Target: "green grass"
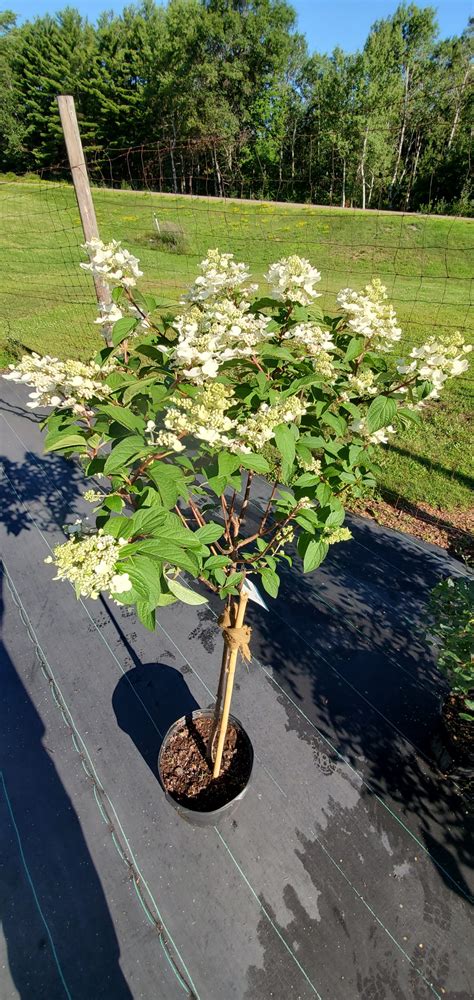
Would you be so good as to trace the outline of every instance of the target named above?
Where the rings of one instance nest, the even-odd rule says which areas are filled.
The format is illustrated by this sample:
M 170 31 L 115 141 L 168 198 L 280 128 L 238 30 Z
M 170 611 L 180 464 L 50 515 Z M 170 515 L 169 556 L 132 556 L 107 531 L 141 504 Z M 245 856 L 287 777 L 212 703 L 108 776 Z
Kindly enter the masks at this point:
M 399 315 L 407 349 L 431 333 L 445 329 L 462 329 L 469 337 L 469 309 L 472 303 L 472 223 L 462 219 L 359 212 L 310 206 L 233 202 L 95 189 L 94 200 L 102 239 L 118 238 L 140 257 L 145 275 L 143 287 L 157 291 L 164 306 L 175 307 L 184 288 L 195 276 L 197 264 L 210 246 L 230 251 L 249 263 L 256 278 L 261 280 L 269 263 L 292 252 L 307 256 L 321 271 L 322 306 L 333 312 L 336 292 L 343 286 L 362 287 L 374 274 L 383 278 Z M 93 322 L 96 314 L 91 277 L 80 269 L 82 233 L 73 191 L 67 184 L 0 180 L 0 364 L 26 348 L 61 356 L 89 357 L 101 341 Z M 398 435 L 393 447 L 383 451 L 383 487 L 412 501 L 422 500 L 442 508 L 464 507 L 470 504 L 469 475 L 469 379 L 452 382 L 422 431 L 414 430 Z M 186 253 L 171 253 L 156 246 L 153 212 L 161 222 L 177 225 L 183 230 Z

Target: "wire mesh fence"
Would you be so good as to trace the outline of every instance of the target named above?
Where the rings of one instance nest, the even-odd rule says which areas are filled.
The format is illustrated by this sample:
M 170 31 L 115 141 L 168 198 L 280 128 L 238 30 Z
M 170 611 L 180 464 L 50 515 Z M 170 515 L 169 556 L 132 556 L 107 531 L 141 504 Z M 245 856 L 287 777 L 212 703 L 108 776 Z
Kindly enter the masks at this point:
M 285 200 L 285 191 L 294 198 L 294 178 L 282 178 L 279 203 L 244 198 L 253 192 L 241 188 L 242 199 L 227 196 L 237 188 L 231 162 L 226 163 L 224 153 L 212 140 L 205 144 L 163 142 L 87 157 L 101 238 L 119 238 L 141 261 L 144 288 L 157 291 L 162 308 L 173 310 L 196 273 L 197 265 L 210 247 L 218 247 L 249 264 L 253 275 L 265 289 L 264 275 L 270 263 L 293 252 L 307 258 L 321 271 L 321 306 L 334 313 L 337 293 L 344 286 L 360 289 L 375 275 L 381 278 L 395 306 L 404 332 L 403 347 L 407 350 L 431 334 L 460 330 L 468 340 L 473 340 L 473 223 L 465 218 L 325 206 Z M 90 356 L 100 342 L 93 285 L 89 274 L 81 270 L 83 232 L 66 162 L 21 179 L 0 177 L 1 252 L 0 291 L 0 332 L 7 354 L 15 355 L 26 348 L 61 355 Z M 444 443 L 451 456 L 445 470 L 448 478 L 468 475 L 467 442 L 468 411 L 473 378 L 471 369 L 454 382 L 443 405 L 444 419 L 456 429 L 457 437 Z M 433 468 L 436 435 L 443 432 L 435 428 L 430 440 L 414 442 L 411 451 Z

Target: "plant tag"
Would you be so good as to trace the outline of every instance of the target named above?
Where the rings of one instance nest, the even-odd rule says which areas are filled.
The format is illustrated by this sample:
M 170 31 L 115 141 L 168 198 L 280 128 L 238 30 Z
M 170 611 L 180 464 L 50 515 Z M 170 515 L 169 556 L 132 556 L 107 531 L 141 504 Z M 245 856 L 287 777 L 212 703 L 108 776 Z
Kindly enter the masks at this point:
M 259 591 L 255 585 L 250 579 L 245 579 L 242 589 L 249 595 L 249 599 L 262 606 L 265 610 L 270 611 L 265 601 Z

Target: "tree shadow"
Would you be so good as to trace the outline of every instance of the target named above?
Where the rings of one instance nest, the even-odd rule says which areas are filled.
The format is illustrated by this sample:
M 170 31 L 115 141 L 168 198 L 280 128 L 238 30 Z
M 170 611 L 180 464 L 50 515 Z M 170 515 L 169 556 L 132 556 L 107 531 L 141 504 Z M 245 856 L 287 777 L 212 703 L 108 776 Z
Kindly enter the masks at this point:
M 438 511 L 434 508 L 427 510 L 423 508 L 416 503 L 396 494 L 385 491 L 381 491 L 381 503 L 375 499 L 364 502 L 364 511 L 377 522 L 390 524 L 391 529 L 402 533 L 413 534 L 413 526 L 403 515 L 446 534 L 447 544 L 446 550 L 450 556 L 464 562 L 472 560 L 474 553 L 474 544 L 473 535 L 468 527 L 464 527 L 449 518 L 449 512 Z M 400 526 L 392 524 L 393 519 L 392 510 L 394 515 L 401 515 Z M 469 511 L 465 511 L 465 523 L 469 525 Z M 389 507 L 389 521 L 386 515 L 386 506 Z
M 389 450 L 390 451 L 403 456 L 407 456 L 417 462 L 417 463 L 430 471 L 435 471 L 440 473 L 447 479 L 452 480 L 471 489 L 474 488 L 474 478 L 458 471 L 447 467 L 438 462 L 426 458 L 410 449 L 401 446 L 396 444 L 390 443 Z
M 20 678 L 5 646 L 0 645 L 0 671 L 3 692 L 0 749 L 2 765 L 0 788 L 0 837 L 4 862 L 0 890 L 0 919 L 5 939 L 11 977 L 21 1000 L 63 1000 L 65 993 L 64 982 L 73 997 L 95 997 L 100 983 L 100 995 L 120 1000 L 132 1000 L 132 995 L 120 967 L 120 949 L 102 886 L 83 835 L 79 819 L 57 773 L 50 750 L 44 745 L 45 727 Z M 91 809 L 96 809 L 91 796 Z M 102 823 L 97 813 L 97 825 Z
M 3 522 L 8 533 L 17 536 L 24 531 L 31 530 L 32 523 L 24 507 L 39 502 L 32 510 L 37 526 L 45 533 L 56 531 L 57 525 L 62 526 L 71 515 L 75 500 L 80 496 L 80 486 L 85 479 L 79 465 L 55 454 L 40 458 L 35 452 L 28 451 L 21 462 L 15 462 L 5 457 L 1 459 L 0 494 L 0 502 Z
M 346 546 L 341 545 L 325 567 L 325 578 L 320 571 L 306 578 L 293 571 L 282 573 L 281 596 L 270 604 L 268 613 L 252 605 L 249 619 L 254 626 L 253 651 L 258 658 L 273 668 L 274 676 L 324 736 L 365 778 L 364 796 L 379 796 L 416 834 L 428 850 L 446 887 L 462 896 L 469 893 L 465 872 L 474 864 L 474 825 L 467 808 L 469 789 L 460 785 L 457 776 L 445 775 L 437 765 L 436 743 L 444 688 L 437 675 L 432 656 L 415 629 L 423 625 L 426 598 L 432 579 L 415 601 L 395 593 L 395 605 L 410 606 L 411 621 L 408 625 L 394 608 L 390 619 L 388 606 L 379 614 L 380 570 L 373 566 L 374 552 L 368 551 L 366 564 L 358 565 L 356 575 Z M 358 632 L 349 629 L 342 619 L 343 599 L 335 608 L 318 603 L 319 582 L 332 576 L 334 590 L 355 604 L 366 626 Z M 298 715 L 283 696 L 280 703 L 288 710 L 288 729 L 298 727 Z M 423 559 L 419 557 L 415 577 L 423 577 Z M 401 560 L 407 567 L 410 561 L 406 552 Z M 432 574 L 428 559 L 428 578 Z M 334 753 L 335 766 L 340 758 Z
M 163 663 L 142 663 L 123 631 L 118 620 L 107 603 L 102 599 L 103 606 L 107 612 L 122 643 L 134 664 L 120 679 L 113 693 L 112 704 L 119 727 L 128 734 L 140 754 L 156 778 L 158 778 L 157 764 L 159 751 L 167 731 L 175 721 L 201 707 L 191 693 L 181 672 L 175 668 Z
M 44 418 L 43 413 L 39 414 L 30 410 L 26 410 L 20 403 L 16 404 L 1 397 L 0 398 L 0 412 L 17 416 L 34 424 L 39 425 Z

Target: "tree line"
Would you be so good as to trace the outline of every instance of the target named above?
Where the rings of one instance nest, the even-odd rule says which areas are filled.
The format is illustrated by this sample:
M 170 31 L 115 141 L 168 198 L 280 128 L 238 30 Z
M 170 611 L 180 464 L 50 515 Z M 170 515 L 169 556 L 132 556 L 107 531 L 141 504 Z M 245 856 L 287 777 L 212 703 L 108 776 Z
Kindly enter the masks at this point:
M 337 47 L 331 55 L 308 52 L 306 41 L 296 29 L 296 13 L 286 0 L 170 0 L 165 8 L 146 0 L 139 6 L 127 6 L 121 14 L 103 13 L 94 26 L 73 8 L 18 25 L 11 11 L 0 15 L 0 170 L 21 173 L 34 170 L 55 176 L 66 158 L 55 95 L 66 92 L 75 96 L 82 137 L 93 175 L 107 183 L 152 187 L 156 190 L 303 201 L 332 205 L 471 213 L 470 150 L 472 131 L 472 19 L 460 36 L 439 40 L 435 9 L 402 3 L 391 16 L 374 22 L 362 51 L 348 54 Z

